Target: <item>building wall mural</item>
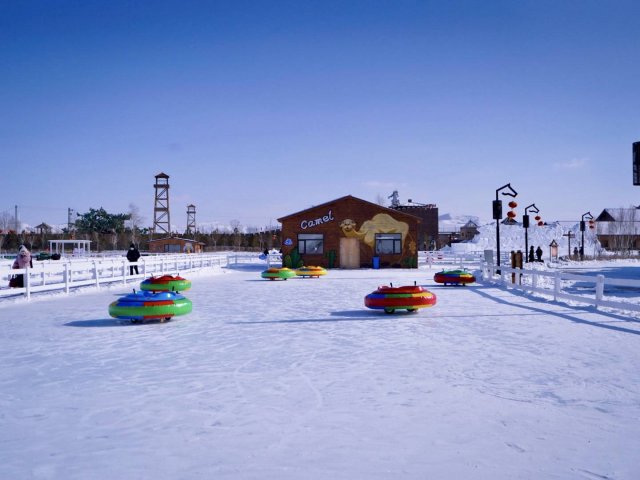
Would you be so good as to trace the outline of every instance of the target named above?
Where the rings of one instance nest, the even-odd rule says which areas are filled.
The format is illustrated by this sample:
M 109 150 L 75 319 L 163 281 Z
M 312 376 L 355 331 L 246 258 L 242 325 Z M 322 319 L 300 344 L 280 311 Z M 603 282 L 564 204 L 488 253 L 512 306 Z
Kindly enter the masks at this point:
M 376 215 L 370 219 L 365 221 L 360 228 L 356 230 L 356 222 L 351 219 L 346 219 L 341 222 L 340 226 L 346 237 L 358 238 L 373 249 L 375 241 L 375 235 L 378 233 L 401 233 L 403 245 L 408 235 L 409 227 L 407 223 L 396 220 L 389 215 L 384 213 Z
M 375 251 L 375 242 L 376 234 L 383 233 L 400 233 L 402 239 L 403 251 L 407 252 L 413 257 L 416 253 L 417 245 L 409 233 L 409 224 L 398 220 L 385 213 L 380 213 L 363 222 L 359 229 L 357 224 L 354 220 L 347 218 L 340 223 L 340 227 L 346 237 L 357 238 L 363 243 Z

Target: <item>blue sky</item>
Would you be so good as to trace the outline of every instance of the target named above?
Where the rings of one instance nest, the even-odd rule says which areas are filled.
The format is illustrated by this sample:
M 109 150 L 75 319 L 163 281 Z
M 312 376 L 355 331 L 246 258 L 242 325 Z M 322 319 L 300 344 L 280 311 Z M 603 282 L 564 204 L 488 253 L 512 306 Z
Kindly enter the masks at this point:
M 196 204 L 197 223 L 240 221 L 242 225 L 263 226 L 284 215 L 348 194 L 372 201 L 397 189 L 401 199 L 437 204 L 441 213 L 470 214 L 489 220 L 496 189 L 509 182 L 518 191 L 520 207 L 535 202 L 545 220 L 574 220 L 585 212 L 640 203 L 640 188 L 631 184 L 631 143 L 640 140 L 640 34 L 637 27 L 640 1 L 294 1 L 234 2 L 0 1 L 0 164 L 3 171 L 0 210 L 12 213 L 17 203 L 23 223 L 66 223 L 68 207 L 82 213 L 93 207 L 120 214 L 135 204 L 150 226 L 153 219 L 154 175 L 162 171 L 170 175 L 171 223 L 185 226 L 187 204 Z

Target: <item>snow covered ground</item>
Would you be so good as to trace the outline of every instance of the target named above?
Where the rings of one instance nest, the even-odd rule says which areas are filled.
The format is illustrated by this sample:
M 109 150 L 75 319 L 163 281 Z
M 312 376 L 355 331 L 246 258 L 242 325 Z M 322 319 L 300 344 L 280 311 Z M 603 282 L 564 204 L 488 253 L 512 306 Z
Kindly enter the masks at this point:
M 193 313 L 166 323 L 135 325 L 107 317 L 107 304 L 130 290 L 122 287 L 0 303 L 0 478 L 7 479 L 454 479 L 638 479 L 640 475 L 640 319 L 542 300 L 482 284 L 465 287 L 442 287 L 431 281 L 435 270 L 333 270 L 323 279 L 260 280 L 261 265 L 249 265 L 191 277 L 194 287 L 185 293 L 194 303 Z M 414 313 L 387 314 L 363 308 L 363 297 L 381 284 L 410 284 L 417 281 L 438 295 L 437 306 Z

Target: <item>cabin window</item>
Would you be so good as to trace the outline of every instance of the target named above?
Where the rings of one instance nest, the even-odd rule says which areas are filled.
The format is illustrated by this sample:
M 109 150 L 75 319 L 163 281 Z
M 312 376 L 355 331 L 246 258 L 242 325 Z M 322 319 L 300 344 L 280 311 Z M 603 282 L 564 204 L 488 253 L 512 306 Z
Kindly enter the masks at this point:
M 402 244 L 402 234 L 398 233 L 377 233 L 375 239 L 376 253 L 377 255 L 386 254 L 402 254 L 401 242 Z
M 164 252 L 169 253 L 181 253 L 181 249 L 179 244 L 165 244 L 164 247 Z
M 298 234 L 298 249 L 300 254 L 305 254 L 309 255 L 318 254 L 323 254 L 324 234 Z

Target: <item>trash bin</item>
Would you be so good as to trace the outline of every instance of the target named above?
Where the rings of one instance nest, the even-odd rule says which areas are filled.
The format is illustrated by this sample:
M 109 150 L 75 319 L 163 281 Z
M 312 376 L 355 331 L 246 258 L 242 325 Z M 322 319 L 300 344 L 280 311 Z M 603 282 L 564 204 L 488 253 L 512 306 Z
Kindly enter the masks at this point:
M 380 257 L 374 255 L 372 265 L 373 263 L 373 269 L 379 269 L 380 267 Z

